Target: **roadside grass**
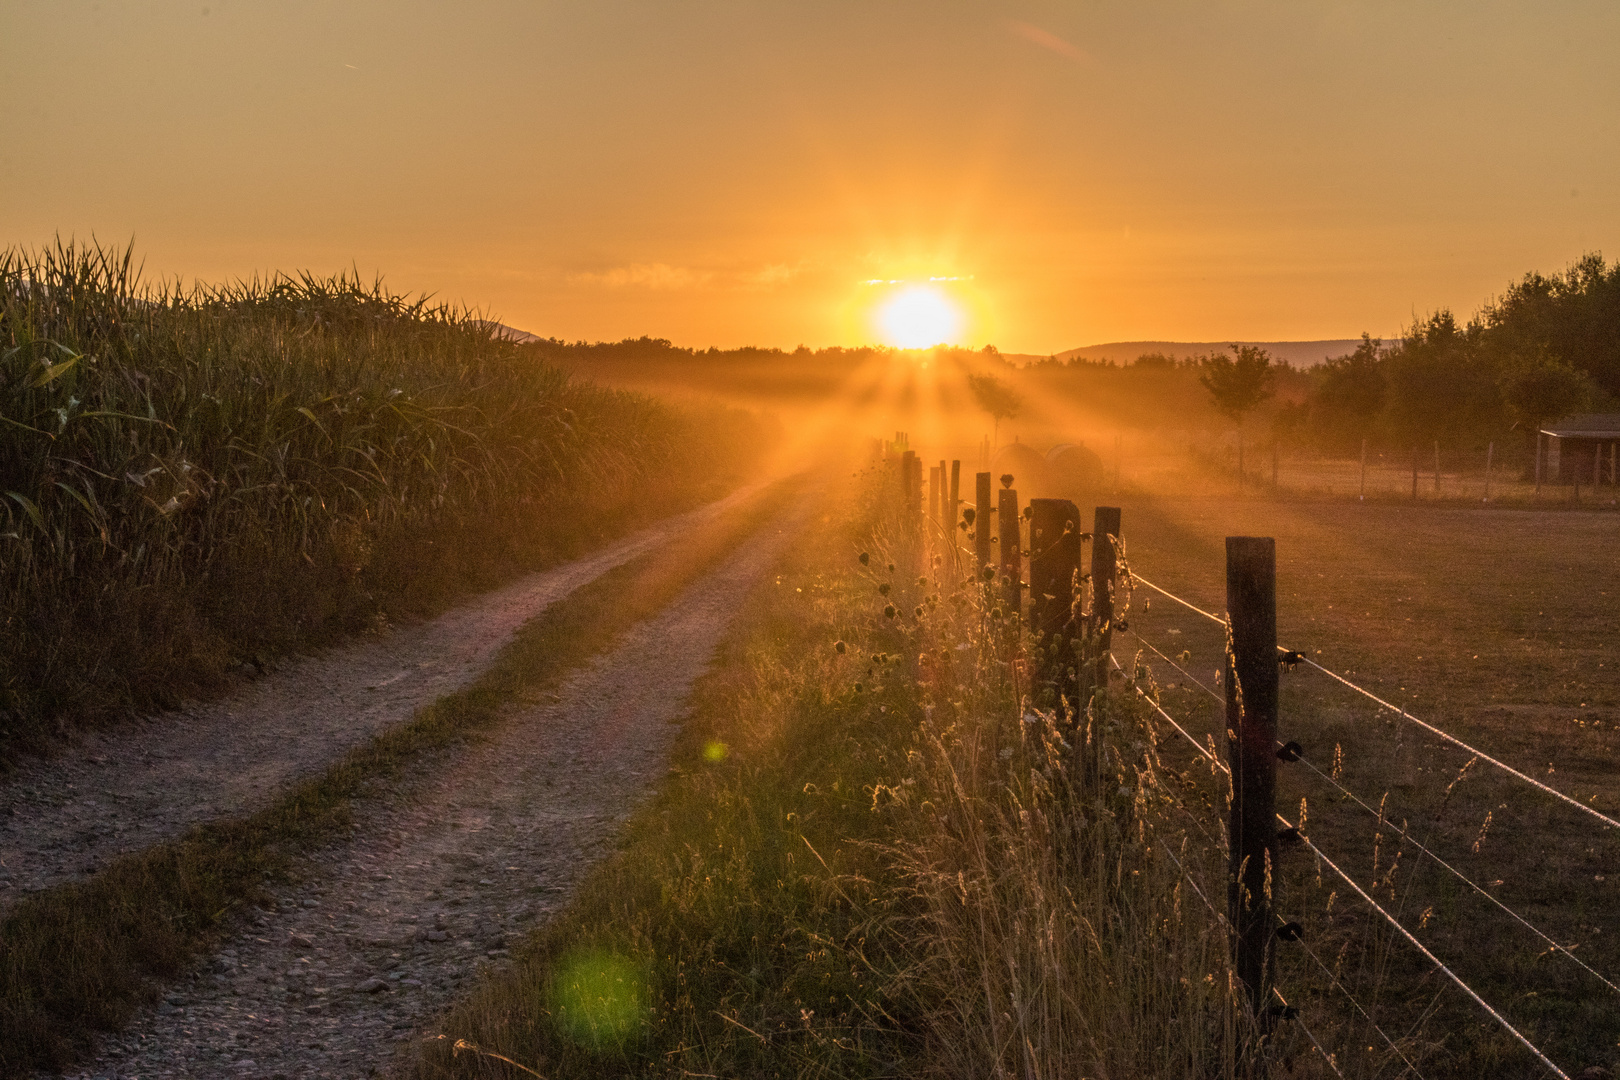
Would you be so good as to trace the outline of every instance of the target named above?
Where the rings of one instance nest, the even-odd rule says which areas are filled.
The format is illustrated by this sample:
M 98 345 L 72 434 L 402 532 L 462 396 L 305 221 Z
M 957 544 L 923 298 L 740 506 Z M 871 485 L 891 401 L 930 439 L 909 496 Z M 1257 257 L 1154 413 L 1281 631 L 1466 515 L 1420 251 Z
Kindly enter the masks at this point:
M 1060 729 L 1051 714 L 1031 712 L 1021 650 L 1008 651 L 1008 625 L 985 608 L 980 590 L 931 567 L 882 514 L 872 484 L 838 493 L 785 557 L 781 573 L 749 598 L 713 672 L 700 683 L 665 788 L 630 820 L 620 854 L 596 869 L 573 902 L 448 1014 L 441 1029 L 403 1063 L 416 1080 L 520 1075 L 511 1062 L 548 1078 L 622 1076 L 1232 1077 L 1249 1074 L 1259 1056 L 1287 1074 L 1315 1075 L 1296 1032 L 1263 1042 L 1245 1014 L 1227 962 L 1226 931 L 1187 887 L 1167 849 L 1208 881 L 1224 855 L 1185 844 L 1179 802 L 1188 779 L 1160 767 L 1154 750 L 1161 738 L 1130 695 L 1101 698 L 1084 729 Z
M 143 284 L 129 250 L 60 245 L 40 251 L 0 249 L 0 762 L 82 728 L 207 694 L 279 655 L 392 619 L 437 611 L 455 598 L 569 556 L 647 520 L 698 504 L 735 486 L 770 434 L 758 417 L 717 407 L 676 409 L 647 397 L 575 381 L 496 333 L 474 313 L 401 296 L 353 277 L 284 277 L 216 285 Z
M 1607 514 L 1291 501 L 1127 498 L 1123 517 L 1136 571 L 1209 610 L 1224 610 L 1221 536 L 1243 534 L 1278 538 L 1279 639 L 1389 700 L 1608 814 L 1620 815 L 1620 666 L 1612 647 L 1620 628 L 1620 575 L 1613 562 L 1614 519 Z M 1399 826 L 1611 980 L 1620 984 L 1620 834 L 1498 772 L 1403 721 L 1302 667 L 1284 676 L 1280 738 L 1302 742 L 1306 758 L 1384 814 L 1384 825 L 1301 765 L 1279 766 L 1278 808 L 1292 820 L 1305 800 L 1311 838 L 1364 884 L 1378 880 L 1377 898 L 1568 1072 L 1620 1065 L 1620 998 L 1397 836 Z M 1542 1076 L 1542 1067 L 1381 923 L 1328 871 L 1300 852 L 1284 860 L 1283 891 L 1288 917 L 1304 924 L 1307 944 L 1357 997 L 1429 1077 Z M 1394 1075 L 1405 1067 L 1300 948 L 1283 947 L 1283 990 L 1293 990 L 1348 1077 Z M 1212 688 L 1224 648 L 1220 628 L 1142 588 L 1131 628 L 1167 655 L 1189 654 L 1186 670 Z M 1217 739 L 1224 724 L 1213 699 L 1145 650 L 1169 711 Z
M 97 1031 L 117 1030 L 156 995 L 156 983 L 179 974 L 230 930 L 239 911 L 267 900 L 266 883 L 295 872 L 301 855 L 348 834 L 354 802 L 372 795 L 424 755 L 470 739 L 500 723 L 514 701 L 553 685 L 640 621 L 656 613 L 794 497 L 797 484 L 780 483 L 662 548 L 602 575 L 554 604 L 524 627 L 477 682 L 428 706 L 409 722 L 381 734 L 321 774 L 298 785 L 270 807 L 249 817 L 201 826 L 179 841 L 120 859 L 87 881 L 48 890 L 19 902 L 0 926 L 0 1075 L 17 1075 L 34 1068 L 61 1069 L 90 1049 Z

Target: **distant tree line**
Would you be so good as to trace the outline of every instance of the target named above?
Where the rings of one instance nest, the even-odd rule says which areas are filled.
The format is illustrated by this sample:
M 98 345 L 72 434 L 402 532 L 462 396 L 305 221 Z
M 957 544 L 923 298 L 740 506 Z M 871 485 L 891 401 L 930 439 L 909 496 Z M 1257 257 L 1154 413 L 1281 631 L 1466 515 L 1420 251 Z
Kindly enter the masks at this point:
M 1609 266 L 1600 254 L 1590 254 L 1556 275 L 1528 273 L 1463 325 L 1445 308 L 1416 321 L 1401 340 L 1387 346 L 1365 335 L 1356 351 L 1309 370 L 1310 388 L 1304 399 L 1283 404 L 1273 420 L 1278 435 L 1328 451 L 1350 450 L 1364 438 L 1385 449 L 1440 444 L 1457 449 L 1481 449 L 1486 445 L 1533 447 L 1535 431 L 1562 416 L 1582 411 L 1614 411 L 1620 398 L 1620 263 Z

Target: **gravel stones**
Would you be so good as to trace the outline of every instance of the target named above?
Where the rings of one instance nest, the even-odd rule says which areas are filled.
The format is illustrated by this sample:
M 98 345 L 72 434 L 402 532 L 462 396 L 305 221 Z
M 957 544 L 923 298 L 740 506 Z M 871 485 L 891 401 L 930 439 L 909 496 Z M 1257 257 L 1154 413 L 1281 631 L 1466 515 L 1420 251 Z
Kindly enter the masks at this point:
M 572 590 L 725 510 L 759 490 L 754 486 L 611 543 L 590 556 L 529 576 L 428 621 L 311 656 L 291 658 L 270 675 L 243 684 L 231 696 L 83 738 L 76 751 L 23 763 L 0 779 L 0 913 L 29 892 L 83 878 L 116 857 L 174 839 L 199 823 L 260 810 L 295 781 L 317 773 L 386 728 L 405 722 L 424 706 L 478 678 L 522 624 Z
M 410 1041 L 437 1035 L 436 1018 L 491 965 L 504 962 L 510 946 L 567 900 L 594 862 L 613 853 L 619 824 L 665 769 L 665 757 L 695 680 L 705 669 L 749 587 L 763 577 L 796 527 L 802 504 L 760 532 L 662 613 L 627 633 L 619 647 L 566 679 L 554 699 L 517 711 L 486 739 L 434 752 L 404 771 L 389 794 L 355 806 L 355 828 L 347 840 L 311 855 L 299 871 L 306 883 L 285 891 L 272 908 L 241 918 L 238 934 L 198 967 L 159 1009 L 138 1018 L 124 1034 L 110 1039 L 80 1077 L 136 1075 L 146 1080 L 186 1077 L 347 1077 L 386 1074 Z

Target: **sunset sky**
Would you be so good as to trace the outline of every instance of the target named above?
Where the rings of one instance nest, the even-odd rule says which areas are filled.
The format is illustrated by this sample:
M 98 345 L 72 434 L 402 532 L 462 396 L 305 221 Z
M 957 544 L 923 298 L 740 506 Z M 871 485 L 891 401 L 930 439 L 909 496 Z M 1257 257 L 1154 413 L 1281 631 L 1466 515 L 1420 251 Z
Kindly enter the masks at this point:
M 1396 333 L 1416 315 L 1446 305 L 1466 314 L 1527 269 L 1558 270 L 1586 251 L 1620 252 L 1620 3 L 1257 2 L 972 4 L 943 2 L 331 2 L 3 0 L 0 4 L 0 243 L 39 246 L 57 234 L 134 243 L 149 276 L 224 278 L 280 270 L 381 272 L 392 287 L 466 303 L 541 335 L 600 340 L 649 334 L 697 346 L 858 344 L 880 338 L 873 307 L 904 284 L 932 278 L 962 311 L 961 343 L 1043 353 L 1101 341 L 1335 338 Z

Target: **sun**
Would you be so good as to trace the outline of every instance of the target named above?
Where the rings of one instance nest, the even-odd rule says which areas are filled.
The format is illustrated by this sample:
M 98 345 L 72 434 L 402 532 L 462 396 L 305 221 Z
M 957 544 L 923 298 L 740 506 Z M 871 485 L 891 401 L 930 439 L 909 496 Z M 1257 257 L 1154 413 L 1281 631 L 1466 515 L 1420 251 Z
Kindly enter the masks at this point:
M 900 348 L 917 349 L 954 342 L 961 329 L 963 318 L 960 310 L 938 287 L 915 283 L 901 288 L 878 309 L 877 322 L 887 343 Z

